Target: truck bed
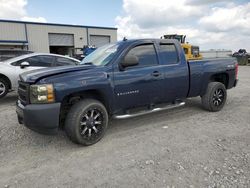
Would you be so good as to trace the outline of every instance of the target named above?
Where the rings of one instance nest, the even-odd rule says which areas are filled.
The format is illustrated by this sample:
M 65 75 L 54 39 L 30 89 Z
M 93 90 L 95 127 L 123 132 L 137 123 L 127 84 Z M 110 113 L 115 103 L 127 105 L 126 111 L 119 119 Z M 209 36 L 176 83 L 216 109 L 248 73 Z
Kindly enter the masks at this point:
M 235 58 L 209 58 L 201 60 L 197 60 L 189 61 L 188 62 L 190 74 L 189 80 L 190 78 L 190 88 L 188 93 L 188 97 L 193 97 L 201 95 L 202 96 L 206 91 L 208 81 L 215 78 L 210 77 L 215 73 L 218 74 L 224 74 L 227 80 L 227 89 L 229 89 L 233 87 L 234 86 L 234 82 L 236 78 L 235 71 L 235 66 L 237 62 Z

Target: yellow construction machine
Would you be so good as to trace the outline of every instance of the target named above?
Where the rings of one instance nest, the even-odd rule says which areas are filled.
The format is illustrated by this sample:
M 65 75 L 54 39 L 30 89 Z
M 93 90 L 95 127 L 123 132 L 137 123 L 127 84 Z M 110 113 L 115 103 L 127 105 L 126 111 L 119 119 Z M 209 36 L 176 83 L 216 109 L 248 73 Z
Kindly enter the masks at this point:
M 183 47 L 185 54 L 187 60 L 198 60 L 202 59 L 202 55 L 201 55 L 199 50 L 199 46 L 195 46 L 190 44 L 185 41 L 186 39 L 186 35 L 182 35 L 172 34 L 170 35 L 165 35 L 161 38 L 168 39 L 174 39 L 178 40 L 181 44 L 182 48 Z

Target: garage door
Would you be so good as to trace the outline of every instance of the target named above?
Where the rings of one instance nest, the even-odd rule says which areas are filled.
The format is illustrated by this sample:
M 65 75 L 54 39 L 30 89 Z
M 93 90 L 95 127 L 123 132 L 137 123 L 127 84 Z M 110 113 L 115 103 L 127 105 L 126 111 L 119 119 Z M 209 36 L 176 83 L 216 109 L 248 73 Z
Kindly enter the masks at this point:
M 94 45 L 95 47 L 99 47 L 104 45 L 110 43 L 110 36 L 102 36 L 94 35 L 90 35 L 90 45 Z
M 52 46 L 74 46 L 74 38 L 73 34 L 61 34 L 49 33 L 49 45 Z

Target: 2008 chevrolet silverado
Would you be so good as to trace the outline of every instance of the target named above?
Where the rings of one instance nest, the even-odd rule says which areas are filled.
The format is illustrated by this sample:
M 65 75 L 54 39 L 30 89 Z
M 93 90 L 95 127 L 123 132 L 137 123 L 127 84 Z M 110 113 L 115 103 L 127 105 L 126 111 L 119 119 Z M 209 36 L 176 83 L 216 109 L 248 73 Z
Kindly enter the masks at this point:
M 46 69 L 25 73 L 20 76 L 19 88 L 18 90 L 19 98 L 16 109 L 18 117 L 19 123 L 24 125 L 33 130 L 42 133 L 56 133 L 59 127 L 62 127 L 71 140 L 77 143 L 85 145 L 90 145 L 96 143 L 103 137 L 108 125 L 108 122 L 111 117 L 120 119 L 127 118 L 180 106 L 184 104 L 183 99 L 192 97 L 201 96 L 201 100 L 203 105 L 206 110 L 215 112 L 221 110 L 226 102 L 227 94 L 227 90 L 236 86 L 237 82 L 238 65 L 234 58 L 198 60 L 199 61 L 186 61 L 184 52 L 177 40 L 143 39 L 139 40 L 128 40 L 106 45 L 98 49 L 83 60 L 80 66 L 71 66 Z

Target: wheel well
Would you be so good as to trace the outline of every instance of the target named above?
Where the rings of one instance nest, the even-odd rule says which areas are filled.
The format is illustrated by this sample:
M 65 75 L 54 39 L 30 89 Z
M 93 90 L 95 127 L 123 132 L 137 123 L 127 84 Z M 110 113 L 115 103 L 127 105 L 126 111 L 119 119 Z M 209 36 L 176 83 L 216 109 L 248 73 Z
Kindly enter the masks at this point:
M 2 74 L 0 74 L 0 78 L 2 78 L 8 82 L 9 88 L 10 90 L 12 87 L 11 82 L 8 77 Z
M 219 82 L 224 84 L 227 89 L 228 87 L 229 78 L 228 74 L 224 73 L 220 73 L 222 74 L 217 74 L 213 75 L 210 79 L 210 81 L 214 81 Z
M 61 104 L 61 108 L 60 123 L 62 127 L 64 124 L 65 119 L 68 112 L 73 105 L 79 101 L 87 98 L 91 99 L 95 99 L 101 102 L 106 108 L 108 113 L 110 112 L 110 107 L 108 102 L 105 97 L 103 93 L 97 90 L 86 90 L 88 91 L 79 92 L 71 94 L 65 97 L 64 98 Z

